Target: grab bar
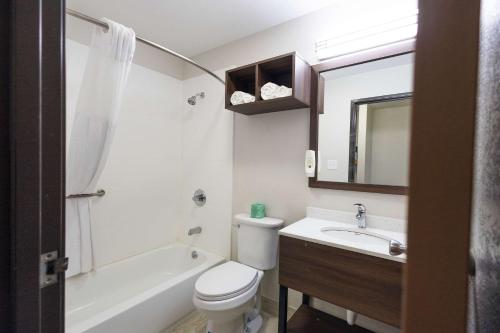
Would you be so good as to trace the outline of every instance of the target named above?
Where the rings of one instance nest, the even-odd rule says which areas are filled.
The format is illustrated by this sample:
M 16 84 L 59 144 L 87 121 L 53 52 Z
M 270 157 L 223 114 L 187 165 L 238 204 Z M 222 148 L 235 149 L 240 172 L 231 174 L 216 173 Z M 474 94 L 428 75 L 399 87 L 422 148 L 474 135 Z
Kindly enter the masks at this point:
M 105 190 L 101 189 L 100 189 L 93 193 L 87 193 L 77 194 L 73 194 L 66 196 L 66 199 L 80 198 L 97 197 L 101 197 L 105 195 L 106 194 Z

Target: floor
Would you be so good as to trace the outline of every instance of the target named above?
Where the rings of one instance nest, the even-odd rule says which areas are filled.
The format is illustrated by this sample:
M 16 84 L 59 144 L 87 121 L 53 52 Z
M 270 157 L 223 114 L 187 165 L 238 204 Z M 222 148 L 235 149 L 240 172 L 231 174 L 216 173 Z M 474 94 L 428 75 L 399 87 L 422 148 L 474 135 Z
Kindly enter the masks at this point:
M 202 315 L 197 312 L 193 312 L 180 321 L 175 327 L 163 332 L 164 333 L 205 333 L 206 323 L 206 318 Z M 263 319 L 263 326 L 259 332 L 260 333 L 278 333 L 278 318 L 274 316 L 264 313 L 262 313 Z

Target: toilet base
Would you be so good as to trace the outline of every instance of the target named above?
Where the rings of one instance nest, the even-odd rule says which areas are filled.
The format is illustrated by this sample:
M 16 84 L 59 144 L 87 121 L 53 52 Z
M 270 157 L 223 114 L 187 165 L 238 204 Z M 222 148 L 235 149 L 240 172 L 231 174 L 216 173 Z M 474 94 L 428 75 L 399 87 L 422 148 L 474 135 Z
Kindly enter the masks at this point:
M 263 322 L 262 316 L 261 315 L 257 313 L 257 316 L 255 317 L 251 320 L 249 321 L 247 318 L 246 326 L 243 331 L 245 333 L 257 333 L 261 329 Z
M 236 320 L 224 322 L 216 321 L 212 320 L 208 320 L 206 333 L 258 333 L 262 326 L 263 321 L 262 316 L 259 314 L 251 320 L 245 323 L 245 319 L 247 316 L 245 315 L 241 318 L 237 318 Z
M 227 333 L 244 332 L 243 324 L 243 320 L 237 320 L 225 322 L 221 322 L 212 320 L 208 320 L 206 333 Z
M 259 303 L 256 296 L 252 298 L 252 299 L 241 306 L 230 311 L 218 312 L 202 311 L 207 315 L 208 320 L 206 333 L 258 333 L 262 326 L 263 320 L 260 314 Z

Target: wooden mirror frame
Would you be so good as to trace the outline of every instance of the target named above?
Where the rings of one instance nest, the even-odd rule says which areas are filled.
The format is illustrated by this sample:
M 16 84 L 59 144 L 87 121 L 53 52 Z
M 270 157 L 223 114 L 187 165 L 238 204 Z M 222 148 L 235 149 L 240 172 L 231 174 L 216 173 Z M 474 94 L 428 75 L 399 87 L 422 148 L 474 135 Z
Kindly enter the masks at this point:
M 310 118 L 310 140 L 309 149 L 315 151 L 317 161 L 319 126 L 319 114 L 323 114 L 324 102 L 324 80 L 321 76 L 321 73 L 329 71 L 393 57 L 415 52 L 415 45 L 414 41 L 409 41 L 400 44 L 380 49 L 375 49 L 351 56 L 347 56 L 314 65 L 311 69 L 311 95 Z M 385 185 L 328 181 L 318 180 L 317 175 L 317 164 L 314 177 L 309 178 L 309 187 L 314 188 L 367 192 L 404 195 L 408 194 L 408 186 L 403 186 Z

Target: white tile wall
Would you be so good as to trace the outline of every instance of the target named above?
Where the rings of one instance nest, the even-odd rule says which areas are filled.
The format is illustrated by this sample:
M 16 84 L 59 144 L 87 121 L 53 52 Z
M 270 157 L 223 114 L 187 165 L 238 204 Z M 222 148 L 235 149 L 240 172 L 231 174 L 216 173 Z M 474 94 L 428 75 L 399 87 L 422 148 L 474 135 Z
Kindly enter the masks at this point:
M 229 258 L 230 254 L 230 241 L 232 208 L 233 158 L 233 113 L 224 109 L 224 86 L 207 75 L 203 75 L 183 81 L 182 134 L 182 189 L 181 193 L 182 223 L 179 230 L 180 240 L 186 243 L 195 245 Z M 196 206 L 191 199 L 194 193 L 199 187 L 206 192 L 207 200 L 205 206 L 201 207 Z M 194 107 L 185 102 L 187 98 L 201 91 L 205 92 L 205 98 L 198 100 Z M 201 225 L 203 230 L 201 235 L 187 237 L 187 229 Z M 222 77 L 224 72 L 217 73 Z

